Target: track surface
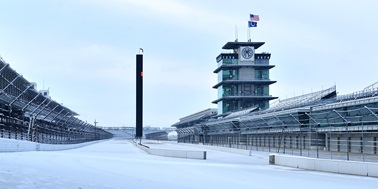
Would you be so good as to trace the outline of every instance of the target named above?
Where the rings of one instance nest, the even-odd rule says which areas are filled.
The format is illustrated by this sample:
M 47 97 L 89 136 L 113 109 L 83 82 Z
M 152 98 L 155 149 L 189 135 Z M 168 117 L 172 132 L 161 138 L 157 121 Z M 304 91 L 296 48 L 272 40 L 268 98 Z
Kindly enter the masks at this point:
M 207 188 L 245 188 L 254 189 L 304 188 L 308 189 L 331 188 L 353 189 L 357 188 L 376 189 L 378 185 L 378 179 L 374 178 L 326 173 L 311 171 L 307 171 L 277 166 L 268 165 L 268 154 L 263 152 L 257 152 L 252 156 L 245 156 L 211 150 L 207 150 L 207 160 L 195 160 L 163 157 L 149 155 L 137 148 L 126 140 L 111 140 L 72 150 L 45 152 L 34 152 L 0 153 L 0 188 L 4 189 L 35 188 L 73 189 L 132 188 L 160 188 L 164 189 Z M 179 149 L 184 147 L 176 144 L 159 143 L 151 145 Z

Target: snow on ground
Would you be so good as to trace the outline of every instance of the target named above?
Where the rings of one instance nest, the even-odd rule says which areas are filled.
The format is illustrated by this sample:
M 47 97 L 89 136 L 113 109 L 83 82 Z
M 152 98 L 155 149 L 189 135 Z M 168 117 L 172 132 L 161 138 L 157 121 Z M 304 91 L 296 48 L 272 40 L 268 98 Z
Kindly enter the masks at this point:
M 72 150 L 44 152 L 40 151 L 5 153 L 0 153 L 0 189 L 28 189 L 32 188 L 41 189 L 67 189 L 140 188 L 184 189 L 195 188 L 228 188 L 269 189 L 288 188 L 292 189 L 301 188 L 311 189 L 328 188 L 335 188 L 352 189 L 359 188 L 370 189 L 377 188 L 378 182 L 377 178 L 346 175 L 309 171 L 270 165 L 268 163 L 268 154 L 263 152 L 256 153 L 252 156 L 245 156 L 211 150 L 207 150 L 208 160 L 196 160 L 153 156 L 146 153 L 125 140 L 111 140 Z M 182 145 L 160 143 L 155 146 L 169 145 L 169 148 L 175 147 L 182 150 Z

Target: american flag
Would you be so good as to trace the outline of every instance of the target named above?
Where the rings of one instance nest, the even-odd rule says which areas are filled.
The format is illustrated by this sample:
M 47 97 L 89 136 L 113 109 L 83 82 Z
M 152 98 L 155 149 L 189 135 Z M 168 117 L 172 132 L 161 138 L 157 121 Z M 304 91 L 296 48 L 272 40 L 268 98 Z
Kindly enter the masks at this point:
M 259 15 L 250 14 L 250 20 L 253 21 L 259 21 Z

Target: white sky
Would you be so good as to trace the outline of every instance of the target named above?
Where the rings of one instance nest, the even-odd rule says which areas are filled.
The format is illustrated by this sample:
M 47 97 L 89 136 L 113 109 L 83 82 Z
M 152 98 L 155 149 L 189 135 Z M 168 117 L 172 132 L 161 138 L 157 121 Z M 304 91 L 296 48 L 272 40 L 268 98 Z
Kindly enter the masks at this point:
M 80 114 L 79 118 L 92 123 L 96 119 L 101 126 L 135 126 L 135 55 L 141 46 L 145 51 L 144 58 L 144 125 L 160 127 L 168 127 L 176 122 L 180 118 L 210 107 L 217 107 L 210 102 L 217 99 L 217 91 L 211 87 L 216 84 L 217 76 L 213 72 L 217 65 L 215 59 L 222 51 L 221 47 L 227 42 L 235 40 L 235 25 L 239 31 L 239 41 L 247 40 L 247 22 L 250 13 L 261 15 L 257 28 L 252 28 L 252 40 L 266 42 L 257 52 L 266 51 L 272 53 L 271 64 L 276 65 L 271 71 L 270 78 L 279 82 L 270 86 L 270 93 L 283 99 L 337 85 L 338 94 L 345 94 L 360 90 L 377 81 L 375 60 L 378 28 L 378 1 L 373 0 L 349 1 L 336 0 L 332 1 L 320 0 L 299 1 L 295 0 L 279 1 L 268 0 L 262 1 L 251 0 L 225 1 L 210 0 L 206 1 L 194 0 L 190 1 L 178 0 L 74 0 L 0 1 L 0 55 L 17 71 L 30 81 L 37 82 L 39 89 L 49 88 L 52 98 Z

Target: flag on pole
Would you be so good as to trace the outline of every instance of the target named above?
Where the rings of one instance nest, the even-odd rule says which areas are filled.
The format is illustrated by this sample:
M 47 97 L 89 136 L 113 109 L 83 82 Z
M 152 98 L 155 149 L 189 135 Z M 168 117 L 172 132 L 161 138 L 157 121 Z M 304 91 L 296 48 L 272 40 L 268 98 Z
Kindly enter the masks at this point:
M 248 26 L 251 27 L 257 27 L 257 22 L 249 21 L 248 22 Z
M 250 14 L 250 21 L 259 21 L 259 15 Z

